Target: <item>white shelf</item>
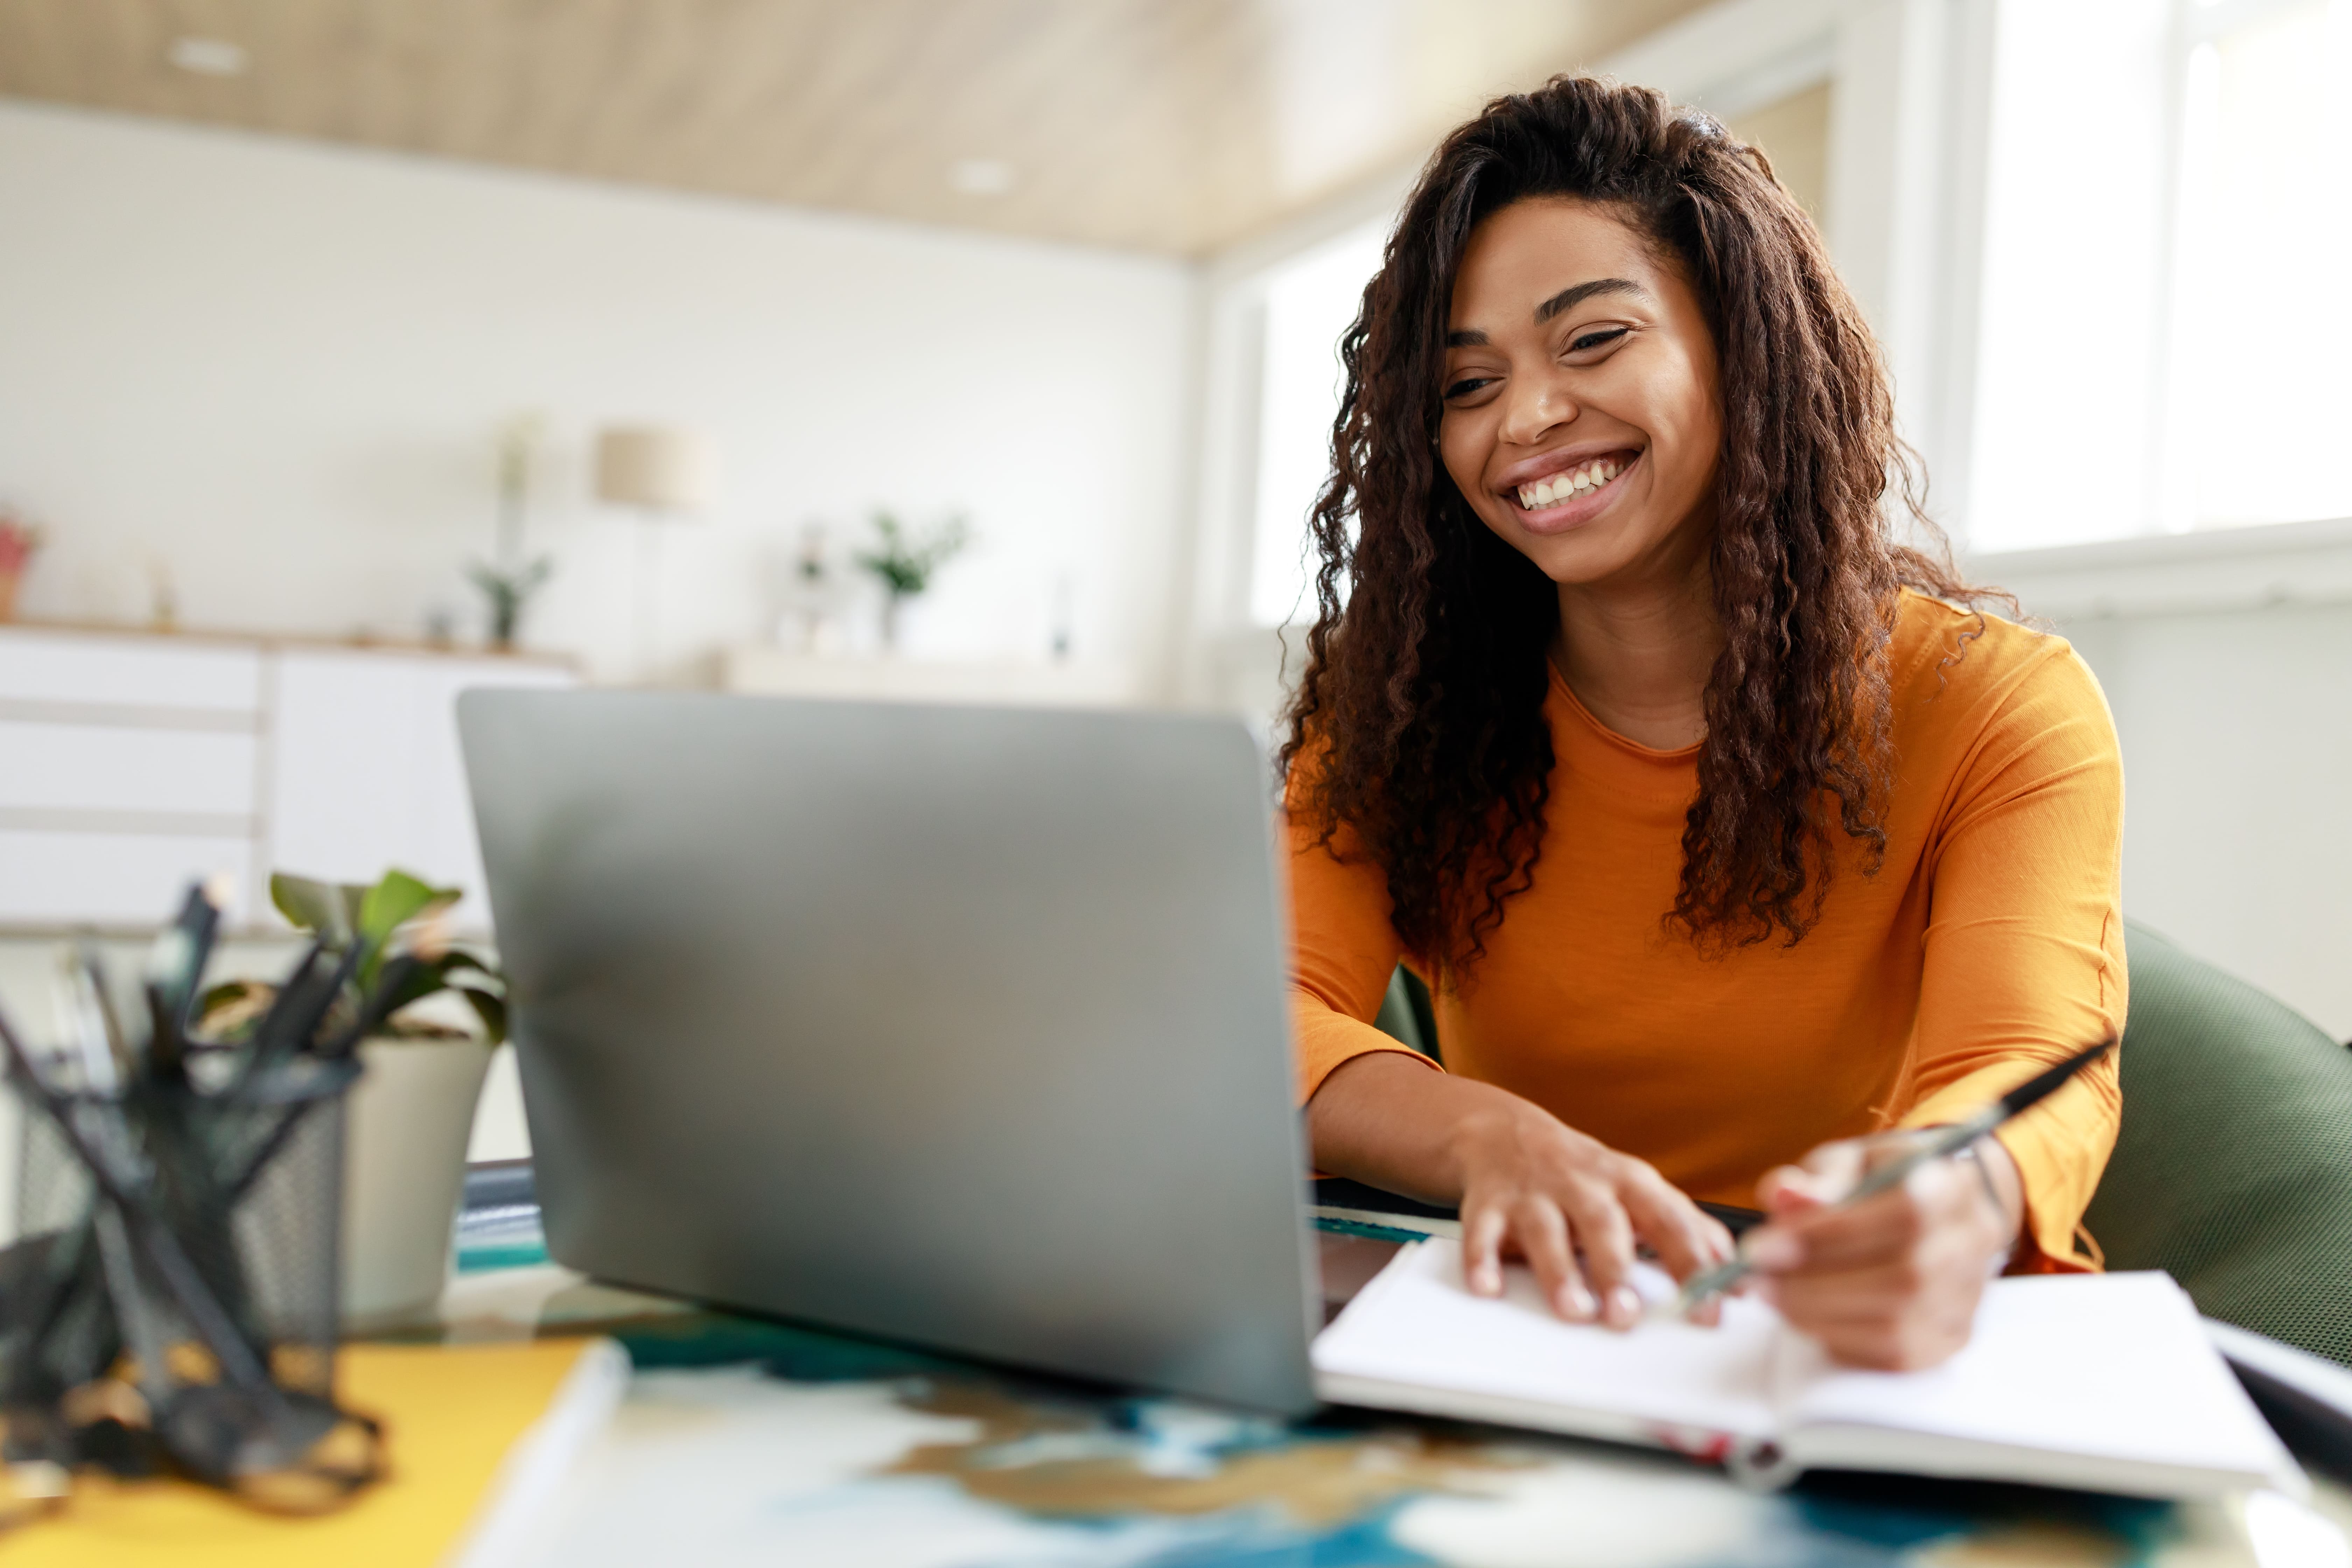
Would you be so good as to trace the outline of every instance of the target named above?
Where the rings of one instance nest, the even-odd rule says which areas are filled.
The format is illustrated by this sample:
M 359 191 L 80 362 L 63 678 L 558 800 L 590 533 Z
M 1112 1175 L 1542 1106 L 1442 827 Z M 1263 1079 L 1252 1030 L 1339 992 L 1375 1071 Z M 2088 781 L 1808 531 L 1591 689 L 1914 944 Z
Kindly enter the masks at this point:
M 817 658 L 764 646 L 741 646 L 726 650 L 721 658 L 720 683 L 724 689 L 737 693 L 836 700 L 1040 707 L 1115 707 L 1135 705 L 1140 693 L 1130 671 L 1115 665 L 1012 661 L 942 661 L 888 658 Z

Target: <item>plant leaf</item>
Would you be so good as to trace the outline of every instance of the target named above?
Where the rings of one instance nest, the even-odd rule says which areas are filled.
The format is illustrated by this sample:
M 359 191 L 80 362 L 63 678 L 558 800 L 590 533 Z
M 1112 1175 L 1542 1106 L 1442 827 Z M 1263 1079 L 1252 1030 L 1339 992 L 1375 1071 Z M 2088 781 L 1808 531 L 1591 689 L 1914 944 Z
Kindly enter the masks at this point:
M 247 979 L 236 979 L 218 984 L 203 992 L 194 1010 L 197 1028 L 217 1043 L 235 1044 L 249 1039 L 260 1022 L 263 1013 L 277 998 L 278 986 Z
M 507 1037 L 507 1012 L 505 1000 L 501 997 L 471 986 L 461 985 L 457 987 L 470 1004 L 482 1023 L 487 1036 L 493 1047 L 503 1042 Z
M 449 962 L 447 955 L 430 959 L 419 958 L 403 981 L 388 998 L 381 1016 L 388 1018 L 405 1007 L 446 987 L 448 984 L 446 976 Z
M 343 890 L 332 884 L 280 871 L 269 879 L 272 903 L 291 924 L 318 935 L 333 950 L 347 948 L 353 939 L 353 923 Z
M 386 872 L 383 879 L 362 893 L 354 921 L 359 938 L 379 948 L 398 927 L 440 905 L 454 903 L 461 894 L 457 889 L 436 889 L 411 874 L 395 868 Z
M 453 948 L 448 954 L 445 971 L 446 983 L 457 987 L 472 986 L 486 990 L 494 994 L 504 994 L 505 980 L 493 961 L 486 955 L 467 950 Z

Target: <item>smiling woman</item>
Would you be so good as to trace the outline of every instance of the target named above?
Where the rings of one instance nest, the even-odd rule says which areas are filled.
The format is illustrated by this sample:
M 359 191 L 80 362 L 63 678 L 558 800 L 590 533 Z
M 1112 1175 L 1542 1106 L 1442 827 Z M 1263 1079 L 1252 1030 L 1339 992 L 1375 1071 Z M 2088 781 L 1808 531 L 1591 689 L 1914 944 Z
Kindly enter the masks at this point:
M 2122 1025 L 2125 984 L 2117 892 L 2121 784 L 2115 737 L 2095 683 L 2064 643 L 1987 615 L 1914 506 L 1878 352 L 1809 220 L 1756 151 L 1649 90 L 1567 77 L 1495 104 L 1444 143 L 1408 204 L 1341 349 L 1348 381 L 1316 519 L 1318 615 L 1283 753 L 1292 827 L 1298 1032 L 1315 1154 L 1323 1170 L 1461 1205 L 1473 1288 L 1499 1289 L 1501 1256 L 1525 1256 L 1562 1313 L 1629 1325 L 1639 1310 L 1625 1283 L 1637 1243 L 1684 1276 L 1722 1257 L 1729 1239 L 1694 1198 L 1768 1210 L 1750 1249 L 1782 1311 L 1848 1360 L 1898 1366 L 1937 1360 L 1960 1345 L 1991 1269 L 2095 1268 L 2075 1233 L 2116 1131 L 2117 1080 L 2106 1064 L 1980 1149 L 1848 1210 L 1822 1205 L 1917 1127 L 1948 1122 Z M 1433 984 L 1445 1073 L 1369 1026 L 1400 957 Z

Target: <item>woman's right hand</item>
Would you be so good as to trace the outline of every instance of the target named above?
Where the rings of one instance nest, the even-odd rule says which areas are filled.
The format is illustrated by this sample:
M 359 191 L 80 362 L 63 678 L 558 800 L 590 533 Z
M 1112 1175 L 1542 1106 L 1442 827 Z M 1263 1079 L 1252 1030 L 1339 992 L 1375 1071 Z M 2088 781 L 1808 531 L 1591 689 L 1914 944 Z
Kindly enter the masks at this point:
M 1475 1294 L 1500 1294 L 1505 1259 L 1517 1257 L 1528 1263 L 1546 1299 L 1564 1319 L 1629 1329 L 1644 1309 L 1631 1283 L 1636 1247 L 1645 1243 L 1678 1280 L 1729 1257 L 1730 1233 L 1644 1162 L 1610 1148 L 1507 1089 L 1438 1072 L 1393 1052 L 1354 1058 L 1332 1072 L 1308 1104 L 1317 1167 L 1388 1189 L 1459 1205 L 1465 1281 Z M 1712 1322 L 1720 1308 L 1711 1302 L 1697 1316 Z
M 1516 1255 L 1528 1262 L 1548 1301 L 1566 1319 L 1628 1329 L 1642 1318 L 1645 1306 L 1631 1282 L 1637 1243 L 1647 1243 L 1664 1267 L 1679 1280 L 1727 1258 L 1734 1244 L 1728 1231 L 1646 1163 L 1569 1127 L 1533 1103 L 1496 1089 L 1506 1101 L 1465 1116 L 1454 1135 L 1463 1178 L 1460 1208 L 1465 1281 L 1474 1294 L 1500 1294 L 1505 1258 Z M 1712 1323 L 1719 1314 L 1719 1302 L 1709 1302 L 1698 1318 Z

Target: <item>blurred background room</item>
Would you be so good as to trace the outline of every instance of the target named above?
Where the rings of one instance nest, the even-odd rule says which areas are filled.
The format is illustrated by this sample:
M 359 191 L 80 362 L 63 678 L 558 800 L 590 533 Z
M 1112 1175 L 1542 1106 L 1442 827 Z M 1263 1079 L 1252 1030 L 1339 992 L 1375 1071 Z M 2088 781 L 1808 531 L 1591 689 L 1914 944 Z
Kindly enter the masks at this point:
M 449 703 L 469 684 L 583 682 L 929 700 L 1193 707 L 1271 724 L 1312 609 L 1301 555 L 1337 395 L 1335 347 L 1412 174 L 1441 134 L 1491 96 L 1584 68 L 1659 87 L 1759 144 L 1821 226 L 1894 365 L 1902 422 L 1970 575 L 2008 587 L 2078 646 L 2106 689 L 2127 762 L 2126 907 L 2133 916 L 2352 1037 L 2352 468 L 2341 458 L 2352 419 L 2352 200 L 2339 130 L 2352 98 L 2352 0 L 0 0 L 0 994 L 36 1024 L 58 939 L 89 929 L 128 944 L 168 913 L 189 877 L 222 874 L 248 952 L 280 953 L 292 936 L 265 894 L 275 869 L 365 882 L 394 865 L 467 891 L 459 928 L 487 926 Z M 470 1142 L 478 1160 L 525 1151 L 511 1073 L 495 1071 Z

